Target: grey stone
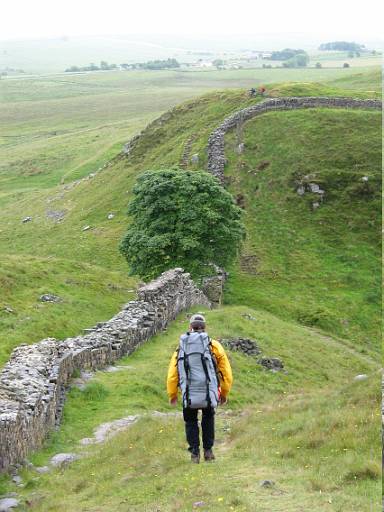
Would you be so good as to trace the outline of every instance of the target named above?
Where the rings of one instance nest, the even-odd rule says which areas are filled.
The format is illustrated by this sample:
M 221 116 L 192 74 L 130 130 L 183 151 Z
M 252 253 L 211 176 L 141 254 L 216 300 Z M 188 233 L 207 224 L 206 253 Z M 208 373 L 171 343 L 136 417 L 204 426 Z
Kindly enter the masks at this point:
M 359 374 L 354 377 L 354 381 L 362 381 L 367 379 L 368 377 L 368 375 L 364 374 Z
M 199 156 L 196 152 L 196 154 L 193 154 L 191 158 L 191 163 L 194 164 L 198 164 L 199 162 Z
M 85 225 L 82 229 L 82 231 L 86 231 L 90 229 L 92 227 L 88 225 L 86 227 Z
M 36 467 L 36 471 L 41 474 L 44 474 L 49 472 L 50 470 L 49 466 L 43 466 L 39 467 Z
M 260 482 L 260 486 L 263 487 L 270 488 L 274 486 L 275 484 L 275 482 L 271 480 L 264 480 Z
M 320 207 L 320 203 L 319 202 L 316 202 L 312 203 L 312 206 L 313 210 L 314 210 Z
M 49 294 L 44 294 L 40 296 L 39 300 L 42 302 L 50 302 L 57 303 L 62 301 L 62 299 L 60 297 L 53 294 L 51 294 L 47 293 Z
M 26 223 L 32 221 L 32 217 L 30 216 L 26 216 L 28 217 L 23 218 L 22 223 Z
M 17 499 L 13 498 L 3 498 L 5 499 L 0 499 L 0 512 L 7 512 L 15 508 L 19 505 L 19 501 Z
M 369 177 L 368 176 L 364 176 L 361 178 L 363 182 L 368 182 L 369 181 Z
M 248 356 L 255 356 L 261 354 L 261 350 L 258 346 L 256 342 L 250 339 L 246 338 L 237 338 L 231 339 L 226 340 L 226 339 L 221 340 L 224 346 L 228 347 L 230 350 L 237 351 L 241 352 Z
M 319 185 L 315 183 L 309 183 L 308 186 L 311 192 L 314 193 L 318 193 L 320 189 Z
M 108 439 L 113 437 L 130 426 L 138 420 L 139 416 L 137 415 L 133 415 L 99 425 L 94 432 L 94 438 L 84 438 L 80 440 L 80 444 L 84 445 L 97 444 L 104 442 Z
M 265 368 L 274 372 L 280 371 L 284 369 L 284 364 L 281 360 L 277 358 L 261 357 L 257 362 Z
M 304 196 L 305 190 L 304 186 L 300 185 L 297 189 L 296 191 L 298 195 L 302 196 L 303 194 Z
M 64 467 L 68 465 L 79 458 L 79 455 L 72 453 L 59 453 L 61 454 L 57 454 L 50 459 L 50 463 L 55 467 Z
M 3 311 L 10 314 L 14 313 L 14 311 L 11 307 L 7 306 L 5 306 L 2 308 L 2 312 Z
M 241 144 L 238 144 L 237 148 L 237 152 L 238 154 L 242 154 L 243 153 L 245 148 L 245 144 L 243 143 L 239 143 Z
M 115 215 L 113 213 L 109 213 L 107 217 L 109 219 L 107 220 L 112 220 L 113 219 Z
M 23 483 L 23 481 L 21 477 L 22 476 L 16 475 L 12 477 L 12 482 L 18 485 Z
M 66 211 L 64 210 L 47 210 L 46 212 L 46 216 L 51 219 L 55 221 L 55 222 L 59 222 L 65 218 Z

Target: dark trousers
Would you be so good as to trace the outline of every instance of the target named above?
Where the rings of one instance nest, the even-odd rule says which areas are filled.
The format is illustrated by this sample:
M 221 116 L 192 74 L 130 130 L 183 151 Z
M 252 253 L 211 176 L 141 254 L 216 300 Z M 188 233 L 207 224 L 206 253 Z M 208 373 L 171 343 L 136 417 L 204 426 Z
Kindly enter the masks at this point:
M 184 408 L 183 411 L 183 415 L 185 423 L 185 429 L 187 441 L 189 445 L 189 450 L 193 453 L 198 453 L 200 444 L 198 418 L 198 409 Z M 201 422 L 203 447 L 206 450 L 211 449 L 214 443 L 214 421 L 215 409 L 210 407 L 202 409 L 202 418 Z

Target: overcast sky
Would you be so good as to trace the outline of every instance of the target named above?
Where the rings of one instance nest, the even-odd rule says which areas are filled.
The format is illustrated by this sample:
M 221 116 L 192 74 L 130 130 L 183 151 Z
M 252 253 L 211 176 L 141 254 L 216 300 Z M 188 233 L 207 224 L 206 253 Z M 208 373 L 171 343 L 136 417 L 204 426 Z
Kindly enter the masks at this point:
M 300 33 L 316 37 L 348 37 L 355 40 L 381 39 L 383 14 L 382 0 L 368 0 L 357 2 L 350 0 L 320 0 L 316 1 L 306 0 L 124 0 L 0 0 L 0 41 L 5 39 L 107 34 L 202 34 L 281 33 Z

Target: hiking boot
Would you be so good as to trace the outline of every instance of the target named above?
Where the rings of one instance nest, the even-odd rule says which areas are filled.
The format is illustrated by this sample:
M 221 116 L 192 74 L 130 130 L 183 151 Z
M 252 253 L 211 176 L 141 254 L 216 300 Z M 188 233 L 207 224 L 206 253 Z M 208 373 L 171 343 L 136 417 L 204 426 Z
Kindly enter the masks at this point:
M 199 451 L 198 453 L 193 453 L 192 451 L 191 456 L 191 462 L 198 464 L 200 461 L 200 455 Z
M 215 460 L 215 457 L 213 453 L 212 449 L 206 449 L 208 450 L 204 450 L 204 457 L 205 461 L 211 461 Z

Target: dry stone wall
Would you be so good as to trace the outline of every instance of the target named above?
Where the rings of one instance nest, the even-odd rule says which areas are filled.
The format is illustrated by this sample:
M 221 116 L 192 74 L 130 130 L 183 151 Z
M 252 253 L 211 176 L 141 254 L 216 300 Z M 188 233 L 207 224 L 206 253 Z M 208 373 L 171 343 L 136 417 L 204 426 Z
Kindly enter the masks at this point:
M 224 169 L 226 161 L 225 156 L 225 134 L 230 130 L 240 125 L 244 122 L 256 116 L 272 110 L 283 110 L 326 107 L 330 108 L 377 109 L 382 110 L 382 102 L 379 100 L 367 99 L 368 100 L 360 99 L 329 97 L 285 97 L 269 99 L 238 111 L 226 118 L 220 126 L 216 128 L 209 138 L 208 145 L 208 171 L 218 178 L 224 184 Z
M 97 324 L 94 328 L 85 330 L 87 334 L 60 341 L 50 338 L 32 345 L 22 344 L 15 349 L 0 375 L 0 471 L 6 471 L 11 465 L 21 462 L 31 450 L 38 448 L 51 430 L 59 424 L 65 397 L 65 391 L 74 370 L 86 368 L 101 368 L 132 352 L 139 345 L 161 330 L 182 311 L 194 305 L 201 304 L 210 307 L 210 303 L 204 294 L 195 286 L 188 273 L 184 273 L 183 269 L 173 269 L 162 274 L 159 278 L 140 288 L 138 292 L 138 300 L 128 302 L 120 312 L 109 321 Z

